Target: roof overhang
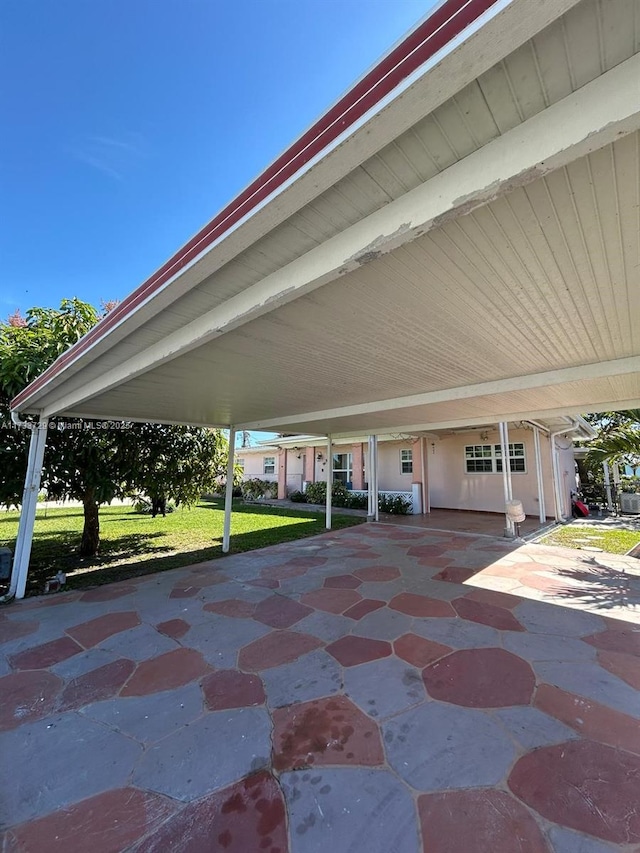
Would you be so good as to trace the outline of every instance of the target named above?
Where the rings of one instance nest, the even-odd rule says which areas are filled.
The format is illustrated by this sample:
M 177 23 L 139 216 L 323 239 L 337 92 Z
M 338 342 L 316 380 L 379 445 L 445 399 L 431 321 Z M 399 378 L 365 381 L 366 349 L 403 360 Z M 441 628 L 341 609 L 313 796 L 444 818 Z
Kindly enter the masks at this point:
M 412 433 L 489 423 L 640 406 L 640 300 L 638 284 L 638 187 L 640 183 L 640 56 L 634 51 L 632 10 L 622 3 L 603 30 L 597 0 L 446 0 L 271 167 L 138 290 L 13 401 L 15 411 L 168 422 L 341 435 Z

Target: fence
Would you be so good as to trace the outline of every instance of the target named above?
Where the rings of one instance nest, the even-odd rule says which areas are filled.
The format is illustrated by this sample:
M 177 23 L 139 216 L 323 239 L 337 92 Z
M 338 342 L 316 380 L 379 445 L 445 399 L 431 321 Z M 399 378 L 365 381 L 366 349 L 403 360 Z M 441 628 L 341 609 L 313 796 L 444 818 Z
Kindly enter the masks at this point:
M 410 507 L 409 514 L 414 514 L 416 510 L 414 503 L 414 497 L 412 491 L 379 490 L 379 495 L 384 495 L 388 497 L 401 497 L 410 503 Z M 349 491 L 354 494 L 366 496 L 368 494 L 367 490 L 360 490 L 350 489 Z

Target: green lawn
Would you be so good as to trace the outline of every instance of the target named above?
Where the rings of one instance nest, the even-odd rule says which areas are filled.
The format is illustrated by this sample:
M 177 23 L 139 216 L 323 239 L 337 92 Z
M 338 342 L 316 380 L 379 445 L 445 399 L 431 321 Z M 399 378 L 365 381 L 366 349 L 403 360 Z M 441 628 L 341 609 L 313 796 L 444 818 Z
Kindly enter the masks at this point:
M 67 588 L 87 587 L 188 565 L 222 556 L 223 500 L 206 500 L 191 509 L 179 509 L 164 518 L 135 513 L 129 506 L 104 507 L 100 510 L 101 544 L 99 556 L 84 560 L 77 555 L 83 519 L 81 508 L 38 509 L 34 535 L 28 592 L 34 593 L 42 591 L 45 579 L 53 575 L 60 569 L 67 573 Z M 234 501 L 231 535 L 231 553 L 243 552 L 324 532 L 324 514 L 263 506 L 245 505 L 240 501 Z M 0 545 L 14 549 L 19 513 L 3 511 L 0 515 Z M 333 528 L 337 529 L 361 523 L 363 518 L 333 514 Z
M 549 534 L 540 540 L 541 544 L 562 546 L 572 548 L 597 547 L 608 553 L 625 554 L 640 542 L 640 531 L 606 529 L 569 524 L 555 529 Z

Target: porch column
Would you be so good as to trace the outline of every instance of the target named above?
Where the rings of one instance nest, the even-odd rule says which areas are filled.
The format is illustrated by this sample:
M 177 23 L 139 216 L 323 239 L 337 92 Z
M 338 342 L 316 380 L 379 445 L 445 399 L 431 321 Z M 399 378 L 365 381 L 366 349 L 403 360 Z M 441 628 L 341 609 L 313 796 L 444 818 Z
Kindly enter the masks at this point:
M 543 474 L 540 441 L 540 431 L 538 427 L 534 425 L 533 429 L 534 435 L 534 444 L 536 471 L 537 485 L 539 508 L 539 520 L 542 525 L 546 522 L 546 512 L 544 491 Z
M 287 448 L 280 450 L 278 454 L 278 499 L 285 499 L 287 496 Z
M 362 443 L 353 444 L 352 451 L 352 488 L 355 490 L 363 490 L 364 480 L 363 472 L 364 458 Z
M 499 429 L 501 446 L 503 485 L 505 505 L 505 536 L 511 538 L 515 537 L 515 528 L 514 523 L 506 512 L 507 503 L 512 500 L 512 488 L 510 464 L 508 426 L 507 422 L 499 422 Z
M 304 480 L 309 483 L 315 482 L 315 463 L 316 451 L 315 447 L 307 447 L 305 452 L 304 471 Z
M 562 492 L 560 482 L 559 468 L 557 448 L 555 438 L 558 433 L 552 430 L 549 436 L 552 472 L 553 487 L 554 491 L 555 515 L 556 522 L 560 522 L 564 521 L 563 510 Z
M 9 598 L 14 592 L 16 599 L 24 598 L 26 586 L 37 506 L 37 500 L 40 487 L 44 453 L 47 439 L 48 420 L 30 426 L 31 432 L 28 460 L 14 559 L 9 592 Z
M 368 520 L 379 521 L 378 492 L 378 444 L 376 435 L 369 435 L 369 442 L 368 491 Z
M 613 507 L 612 492 L 610 478 L 610 472 L 608 462 L 604 461 L 602 464 L 603 468 L 604 482 L 607 505 L 608 511 L 613 511 Z
M 619 465 L 617 461 L 612 461 L 611 466 L 613 478 L 613 482 L 615 487 L 615 492 L 616 498 L 619 494 L 620 490 L 620 469 Z
M 423 487 L 423 514 L 430 514 L 431 509 L 430 500 L 429 466 L 428 455 L 428 445 L 427 438 L 423 435 L 420 439 L 421 457 L 421 472 Z
M 230 536 L 233 488 L 235 445 L 236 432 L 234 426 L 229 426 L 229 442 L 227 472 L 225 495 L 224 516 L 223 530 L 222 549 L 223 553 L 228 553 L 230 548 Z
M 332 437 L 329 433 L 327 437 L 327 445 L 326 452 L 327 456 L 326 471 L 326 529 L 330 530 L 332 525 L 332 495 L 333 473 Z
M 416 506 L 419 501 L 419 514 L 424 514 L 424 486 L 422 478 L 423 474 L 422 454 L 423 450 L 421 439 L 417 438 L 412 443 L 412 491 L 414 494 L 414 507 L 413 512 L 417 513 Z M 416 491 L 418 495 L 418 502 L 416 502 L 415 497 Z

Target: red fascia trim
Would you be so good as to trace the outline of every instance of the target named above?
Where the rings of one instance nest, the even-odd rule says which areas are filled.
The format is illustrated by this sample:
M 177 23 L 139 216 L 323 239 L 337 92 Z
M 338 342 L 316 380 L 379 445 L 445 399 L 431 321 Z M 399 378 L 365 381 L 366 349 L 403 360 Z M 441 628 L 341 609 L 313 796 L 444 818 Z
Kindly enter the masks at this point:
M 129 314 L 172 277 L 276 190 L 423 64 L 494 4 L 498 0 L 447 0 L 436 11 L 412 32 L 256 179 L 161 267 L 118 305 L 98 324 L 14 398 L 10 406 L 16 407 L 60 372 L 66 365 Z

